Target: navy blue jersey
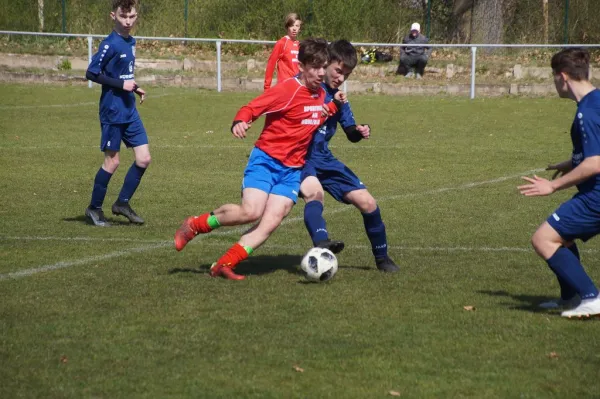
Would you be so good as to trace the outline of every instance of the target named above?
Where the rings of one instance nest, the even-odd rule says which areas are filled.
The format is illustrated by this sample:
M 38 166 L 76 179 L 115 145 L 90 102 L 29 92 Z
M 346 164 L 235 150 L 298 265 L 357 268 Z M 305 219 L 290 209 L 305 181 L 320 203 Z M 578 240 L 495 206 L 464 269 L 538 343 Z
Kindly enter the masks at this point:
M 135 39 L 131 36 L 126 38 L 113 31 L 108 37 L 101 42 L 98 52 L 94 55 L 90 64 L 87 70 L 97 75 L 103 74 L 111 78 L 123 80 L 130 80 L 134 79 L 135 58 Z M 107 85 L 102 85 L 102 91 L 99 108 L 100 120 L 101 123 L 110 124 L 130 123 L 140 118 L 136 108 L 136 102 L 135 93 L 111 87 Z
M 573 168 L 577 167 L 585 158 L 596 156 L 600 156 L 600 90 L 596 89 L 589 93 L 578 103 L 576 115 L 571 128 L 571 137 L 573 145 L 572 162 Z M 600 175 L 595 175 L 577 185 L 579 192 L 593 194 L 593 197 L 599 201 L 597 205 L 600 205 Z
M 315 133 L 307 154 L 306 162 L 318 163 L 330 160 L 335 159 L 328 147 L 328 143 L 334 135 L 336 131 L 338 122 L 344 128 L 352 126 L 356 124 L 349 102 L 346 102 L 336 114 L 328 118 L 326 122 Z M 331 88 L 323 83 L 322 86 L 326 92 L 325 103 L 331 102 L 335 94 L 340 90 Z

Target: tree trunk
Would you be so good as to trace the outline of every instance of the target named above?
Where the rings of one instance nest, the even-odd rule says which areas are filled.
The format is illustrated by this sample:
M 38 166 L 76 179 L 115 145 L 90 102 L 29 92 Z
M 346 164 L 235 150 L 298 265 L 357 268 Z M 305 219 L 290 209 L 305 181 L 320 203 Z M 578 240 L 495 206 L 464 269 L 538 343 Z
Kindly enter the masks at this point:
M 453 3 L 452 13 L 453 17 L 452 41 L 456 40 L 459 43 L 471 41 L 471 25 L 472 18 L 468 18 L 466 14 L 473 10 L 474 0 L 455 0 Z
M 38 7 L 39 27 L 39 31 L 42 32 L 44 31 L 44 0 L 38 0 Z
M 476 43 L 495 44 L 499 44 L 503 42 L 504 27 L 503 20 L 503 13 L 502 0 L 480 0 L 475 2 L 472 18 L 473 18 L 473 29 L 471 42 Z

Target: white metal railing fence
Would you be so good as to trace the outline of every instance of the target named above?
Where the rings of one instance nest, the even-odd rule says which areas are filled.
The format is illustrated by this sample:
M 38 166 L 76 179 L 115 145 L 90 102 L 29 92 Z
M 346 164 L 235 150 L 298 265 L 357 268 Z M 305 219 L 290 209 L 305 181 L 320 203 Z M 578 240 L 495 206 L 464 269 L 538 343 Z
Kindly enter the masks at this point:
M 471 71 L 470 98 L 475 99 L 475 86 L 476 54 L 478 48 L 560 48 L 575 47 L 600 48 L 600 44 L 438 44 L 430 43 L 425 46 L 421 44 L 377 43 L 370 43 L 352 42 L 356 46 L 381 47 L 391 48 L 398 47 L 420 47 L 443 48 L 471 48 Z M 216 47 L 217 67 L 217 91 L 221 93 L 222 87 L 221 49 L 223 43 L 267 44 L 275 44 L 275 41 L 248 40 L 240 39 L 221 39 L 173 37 L 155 37 L 135 36 L 136 40 L 170 41 L 183 42 L 194 42 L 215 43 Z M 87 34 L 72 34 L 39 32 L 5 31 L 0 30 L 0 34 L 7 35 L 20 35 L 60 37 L 87 38 L 88 44 L 88 62 L 90 62 L 93 54 L 93 38 L 104 39 L 107 35 Z M 92 87 L 91 80 L 88 87 Z

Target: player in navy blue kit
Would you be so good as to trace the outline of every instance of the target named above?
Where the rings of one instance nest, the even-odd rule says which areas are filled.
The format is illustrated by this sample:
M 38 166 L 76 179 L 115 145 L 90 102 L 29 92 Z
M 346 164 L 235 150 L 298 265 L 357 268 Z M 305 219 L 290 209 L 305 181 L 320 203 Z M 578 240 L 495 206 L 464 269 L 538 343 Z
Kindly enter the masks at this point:
M 562 98 L 569 98 L 577 102 L 576 114 L 571 127 L 571 137 L 573 148 L 571 158 L 563 162 L 549 166 L 547 170 L 555 170 L 554 180 L 549 180 L 536 176 L 532 178 L 522 177 L 529 183 L 517 187 L 524 196 L 543 196 L 577 185 L 578 192 L 571 199 L 564 203 L 537 229 L 532 238 L 532 244 L 537 254 L 545 260 L 558 279 L 561 291 L 561 298 L 555 301 L 547 302 L 540 305 L 545 308 L 555 308 L 564 307 L 571 308 L 562 312 L 560 316 L 583 318 L 600 315 L 600 302 L 599 291 L 582 266 L 575 239 L 586 241 L 600 233 L 600 91 L 589 82 L 589 53 L 583 49 L 568 48 L 555 54 L 551 61 L 557 93 Z
M 350 141 L 355 143 L 370 136 L 370 127 L 366 125 L 357 125 L 349 103 L 347 101 L 338 113 L 331 117 L 327 121 L 315 134 L 308 153 L 302 175 L 301 192 L 306 203 L 304 211 L 304 222 L 315 246 L 327 248 L 338 254 L 344 247 L 343 241 L 330 240 L 323 215 L 324 190 L 339 202 L 354 205 L 362 214 L 366 232 L 371 244 L 377 267 L 382 272 L 395 272 L 400 269 L 388 255 L 386 232 L 377 203 L 357 176 L 345 165 L 333 156 L 328 147 L 329 142 L 335 133 L 339 122 Z M 347 40 L 339 40 L 329 44 L 330 62 L 326 70 L 325 81 L 322 85 L 326 92 L 326 102 L 330 101 L 357 64 L 356 50 Z
M 104 161 L 95 178 L 91 201 L 85 212 L 87 219 L 97 226 L 109 226 L 102 209 L 109 182 L 119 165 L 119 153 L 122 140 L 127 147 L 133 148 L 135 159 L 127 173 L 118 199 L 112 206 L 112 214 L 125 216 L 131 223 L 143 224 L 144 220 L 135 213 L 129 203 L 151 161 L 147 134 L 137 111 L 135 93 L 139 95 L 141 105 L 145 96 L 145 91 L 138 87 L 134 80 L 135 58 L 135 40 L 130 33 L 137 19 L 136 0 L 113 0 L 111 16 L 115 23 L 113 32 L 101 42 L 98 52 L 94 55 L 86 73 L 86 78 L 102 85 L 99 110 L 102 135 L 100 148 L 104 153 Z

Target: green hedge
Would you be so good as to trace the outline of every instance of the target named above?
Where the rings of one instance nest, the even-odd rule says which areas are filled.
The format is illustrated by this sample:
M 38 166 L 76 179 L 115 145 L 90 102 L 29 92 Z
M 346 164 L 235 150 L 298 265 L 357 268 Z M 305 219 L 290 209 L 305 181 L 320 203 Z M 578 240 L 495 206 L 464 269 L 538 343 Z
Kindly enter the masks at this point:
M 426 13 L 419 0 L 188 0 L 188 16 L 186 22 L 184 7 L 186 0 L 139 0 L 140 19 L 136 36 L 215 37 L 276 40 L 284 34 L 283 19 L 288 12 L 298 12 L 305 22 L 303 36 L 321 36 L 329 38 L 346 38 L 353 41 L 376 42 L 395 42 L 406 33 L 411 23 L 415 21 L 421 22 L 424 32 L 427 28 Z M 504 23 L 505 29 L 504 41 L 508 43 L 531 43 L 543 41 L 543 19 L 540 0 L 518 0 L 507 10 Z M 111 0 L 64 0 L 65 6 L 64 20 L 66 32 L 104 34 L 110 31 L 112 23 L 109 17 Z M 570 0 L 568 38 L 570 43 L 600 43 L 600 0 Z M 0 0 L 0 30 L 14 30 L 39 31 L 38 0 Z M 456 25 L 451 12 L 453 0 L 431 0 L 430 37 L 437 42 L 454 42 L 458 40 L 452 28 Z M 564 0 L 549 1 L 549 43 L 563 43 L 565 38 Z M 63 28 L 63 0 L 44 0 L 44 32 L 61 32 Z

